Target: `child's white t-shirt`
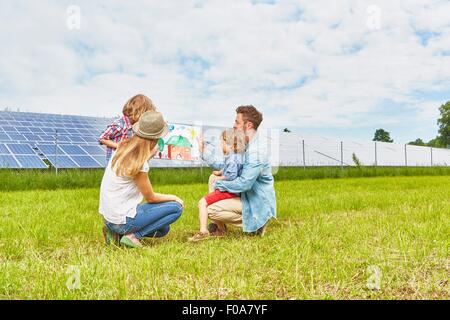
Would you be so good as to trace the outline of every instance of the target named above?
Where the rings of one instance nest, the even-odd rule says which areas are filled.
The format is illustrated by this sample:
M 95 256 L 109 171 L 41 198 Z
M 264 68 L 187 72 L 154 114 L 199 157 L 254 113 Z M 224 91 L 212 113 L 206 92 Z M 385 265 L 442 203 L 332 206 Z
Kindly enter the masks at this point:
M 133 177 L 119 176 L 112 170 L 111 165 L 112 161 L 111 158 L 105 170 L 100 189 L 100 198 L 99 211 L 108 222 L 116 224 L 126 224 L 126 217 L 134 218 L 136 214 L 136 207 L 142 202 L 143 198 L 135 182 Z M 149 172 L 149 167 L 147 160 L 142 167 L 141 172 Z

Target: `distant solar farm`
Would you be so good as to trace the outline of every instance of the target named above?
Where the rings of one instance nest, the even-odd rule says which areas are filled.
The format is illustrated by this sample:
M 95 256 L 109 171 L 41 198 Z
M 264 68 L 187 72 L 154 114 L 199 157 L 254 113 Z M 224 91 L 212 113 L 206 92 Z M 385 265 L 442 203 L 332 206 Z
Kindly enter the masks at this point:
M 66 115 L 1 111 L 0 116 L 0 168 L 47 168 L 51 166 L 59 168 L 100 168 L 105 166 L 105 148 L 99 144 L 98 137 L 101 133 L 113 119 L 107 118 L 101 118 Z
M 106 150 L 98 141 L 99 136 L 114 119 L 108 118 L 21 112 L 0 111 L 0 168 L 22 169 L 31 168 L 103 168 L 106 164 Z M 450 149 L 436 148 L 380 142 L 352 140 L 342 140 L 335 137 L 307 136 L 302 134 L 281 132 L 276 130 L 268 130 L 268 144 L 270 151 L 269 155 L 272 163 L 281 166 L 301 166 L 305 167 L 324 166 L 334 166 L 349 167 L 357 165 L 353 159 L 357 158 L 360 164 L 366 166 L 399 166 L 403 167 L 422 166 L 448 166 L 450 162 Z M 223 128 L 208 126 L 181 124 L 169 124 L 170 133 L 165 137 L 163 147 L 150 162 L 152 167 L 204 167 L 199 155 L 197 137 L 201 134 L 216 148 L 220 146 L 218 139 Z

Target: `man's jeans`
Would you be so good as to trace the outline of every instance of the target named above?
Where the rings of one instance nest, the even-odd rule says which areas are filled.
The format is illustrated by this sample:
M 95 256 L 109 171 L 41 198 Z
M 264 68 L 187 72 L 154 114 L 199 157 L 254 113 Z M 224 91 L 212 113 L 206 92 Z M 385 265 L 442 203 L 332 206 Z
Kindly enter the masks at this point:
M 115 224 L 105 221 L 106 226 L 112 231 L 121 235 L 134 233 L 137 238 L 150 237 L 164 237 L 170 230 L 170 225 L 180 217 L 183 209 L 179 203 L 175 201 L 156 203 L 145 203 L 137 206 L 137 213 L 134 218 L 126 217 L 126 224 Z

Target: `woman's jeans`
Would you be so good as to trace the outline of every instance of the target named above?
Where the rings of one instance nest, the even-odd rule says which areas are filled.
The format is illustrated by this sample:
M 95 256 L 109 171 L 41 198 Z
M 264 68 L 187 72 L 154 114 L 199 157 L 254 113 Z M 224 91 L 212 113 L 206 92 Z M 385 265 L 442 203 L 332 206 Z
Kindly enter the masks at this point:
M 153 237 L 157 238 L 165 236 L 170 231 L 170 225 L 180 217 L 183 209 L 179 203 L 174 201 L 168 201 L 170 202 L 154 203 L 145 203 L 137 206 L 137 213 L 134 218 L 126 217 L 126 224 L 115 224 L 105 221 L 106 226 L 112 231 L 121 235 L 134 233 L 137 238 L 149 237 Z

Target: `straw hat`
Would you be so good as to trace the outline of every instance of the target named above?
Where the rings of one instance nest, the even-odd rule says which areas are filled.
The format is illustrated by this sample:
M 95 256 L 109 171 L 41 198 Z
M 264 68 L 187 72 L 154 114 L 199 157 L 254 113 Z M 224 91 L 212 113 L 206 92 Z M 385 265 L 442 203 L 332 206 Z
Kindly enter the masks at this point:
M 136 135 L 142 138 L 147 139 L 151 139 L 151 140 L 160 138 L 165 136 L 169 131 L 167 124 L 164 119 L 162 114 L 157 111 L 148 111 L 143 113 L 138 122 L 133 125 L 133 130 Z

